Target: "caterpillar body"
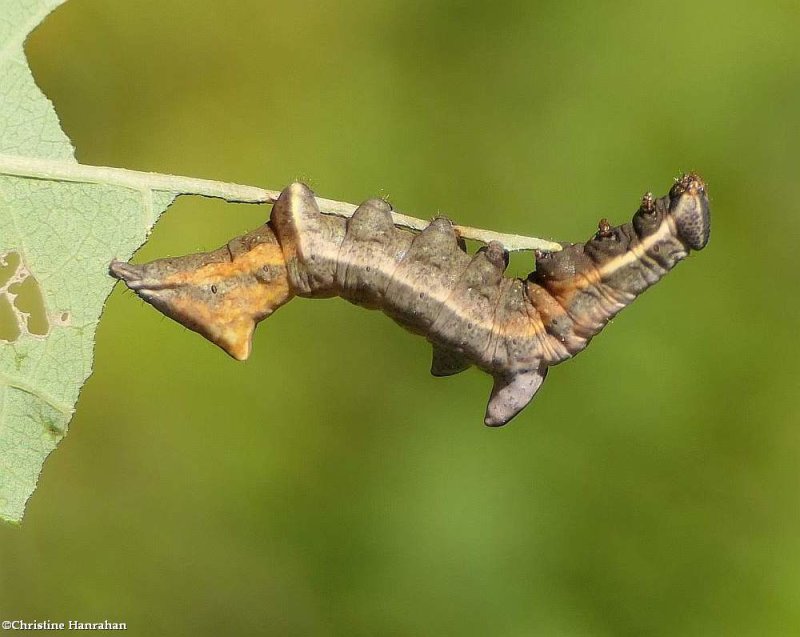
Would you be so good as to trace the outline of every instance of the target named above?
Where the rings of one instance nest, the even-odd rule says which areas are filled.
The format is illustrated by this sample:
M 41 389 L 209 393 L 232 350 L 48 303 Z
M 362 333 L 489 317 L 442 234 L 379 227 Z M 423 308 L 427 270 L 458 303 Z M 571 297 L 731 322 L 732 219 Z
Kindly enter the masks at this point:
M 536 254 L 536 268 L 525 280 L 503 276 L 509 259 L 501 244 L 492 242 L 470 256 L 450 221 L 440 216 L 418 235 L 394 226 L 387 202 L 375 198 L 362 203 L 349 220 L 321 214 L 312 192 L 304 184 L 293 183 L 279 195 L 268 223 L 212 252 L 158 260 L 140 266 L 114 261 L 109 271 L 157 309 L 214 342 L 240 361 L 249 357 L 254 326 L 294 297 L 322 298 L 339 296 L 365 308 L 380 309 L 407 330 L 425 336 L 433 346 L 432 375 L 449 377 L 474 365 L 492 375 L 494 384 L 484 420 L 488 426 L 504 425 L 527 405 L 541 385 L 549 367 L 581 352 L 610 319 L 694 250 L 702 249 L 709 239 L 710 217 L 705 185 L 697 175 L 688 174 L 676 182 L 667 196 L 656 199 L 646 194 L 631 222 L 613 228 L 603 219 L 597 233 L 585 243 L 565 244 L 560 252 Z

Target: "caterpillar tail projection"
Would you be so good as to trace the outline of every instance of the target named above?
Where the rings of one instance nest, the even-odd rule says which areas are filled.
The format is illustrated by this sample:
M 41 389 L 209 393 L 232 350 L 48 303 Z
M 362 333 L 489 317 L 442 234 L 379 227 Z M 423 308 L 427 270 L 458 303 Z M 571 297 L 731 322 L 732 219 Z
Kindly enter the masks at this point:
M 676 181 L 668 195 L 657 199 L 645 194 L 631 222 L 614 227 L 602 219 L 597 232 L 586 243 L 564 244 L 561 252 L 536 254 L 536 269 L 525 279 L 504 277 L 509 255 L 495 241 L 469 255 L 449 220 L 439 217 L 418 234 L 393 226 L 389 205 L 381 199 L 366 200 L 349 219 L 321 214 L 311 191 L 299 182 L 286 187 L 276 202 L 268 223 L 214 251 L 152 261 L 141 265 L 113 262 L 109 271 L 161 312 L 202 335 L 240 361 L 249 357 L 254 326 L 295 296 L 314 298 L 340 297 L 365 308 L 380 309 L 404 328 L 426 337 L 433 346 L 432 375 L 449 376 L 474 365 L 492 375 L 494 384 L 484 420 L 488 426 L 504 425 L 532 400 L 550 367 L 580 353 L 611 318 L 662 277 L 693 250 L 701 250 L 709 239 L 710 215 L 705 185 L 699 175 L 689 174 Z

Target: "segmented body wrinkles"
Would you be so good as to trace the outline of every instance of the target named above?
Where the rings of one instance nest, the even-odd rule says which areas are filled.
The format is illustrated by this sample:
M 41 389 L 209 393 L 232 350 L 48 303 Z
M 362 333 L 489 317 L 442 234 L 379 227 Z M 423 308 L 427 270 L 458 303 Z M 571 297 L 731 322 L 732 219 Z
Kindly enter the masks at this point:
M 694 250 L 703 249 L 709 237 L 710 221 L 705 185 L 699 177 L 690 173 L 677 181 L 667 196 L 658 199 L 646 194 L 631 222 L 613 228 L 603 219 L 597 232 L 587 243 L 565 244 L 560 252 L 536 254 L 536 268 L 525 280 L 503 276 L 509 259 L 500 244 L 493 242 L 470 256 L 449 220 L 440 216 L 418 235 L 393 226 L 389 204 L 379 198 L 365 201 L 349 220 L 321 214 L 311 191 L 299 182 L 287 187 L 274 205 L 269 223 L 215 251 L 137 265 L 114 262 L 110 271 L 161 311 L 210 339 L 236 358 L 248 358 L 254 325 L 295 296 L 314 298 L 339 296 L 365 308 L 379 309 L 408 330 L 426 337 L 433 346 L 432 374 L 446 377 L 475 365 L 495 378 L 485 418 L 486 425 L 504 425 L 532 400 L 550 367 L 581 352 L 610 319 Z

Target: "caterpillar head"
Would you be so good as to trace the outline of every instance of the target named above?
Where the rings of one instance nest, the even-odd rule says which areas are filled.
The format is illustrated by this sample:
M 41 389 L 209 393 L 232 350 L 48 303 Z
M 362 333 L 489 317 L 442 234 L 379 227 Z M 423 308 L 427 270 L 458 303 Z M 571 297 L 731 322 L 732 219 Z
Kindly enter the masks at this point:
M 704 181 L 696 173 L 688 173 L 677 180 L 670 191 L 669 213 L 674 220 L 679 239 L 689 248 L 695 250 L 700 250 L 707 244 L 710 233 L 710 223 L 709 204 Z

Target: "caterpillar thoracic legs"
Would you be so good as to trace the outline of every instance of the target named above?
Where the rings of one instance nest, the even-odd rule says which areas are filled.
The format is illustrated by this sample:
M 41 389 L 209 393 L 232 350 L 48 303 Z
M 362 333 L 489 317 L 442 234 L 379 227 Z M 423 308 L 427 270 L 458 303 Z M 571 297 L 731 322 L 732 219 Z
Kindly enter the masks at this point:
M 667 196 L 656 199 L 647 193 L 631 222 L 613 228 L 603 219 L 597 233 L 584 244 L 564 244 L 561 252 L 536 254 L 536 269 L 525 280 L 504 277 L 507 255 L 495 242 L 469 255 L 448 219 L 438 218 L 419 234 L 394 227 L 387 202 L 377 199 L 367 200 L 350 219 L 321 215 L 310 189 L 298 182 L 287 187 L 275 203 L 269 223 L 212 252 L 158 260 L 140 265 L 112 262 L 110 272 L 163 313 L 211 340 L 239 361 L 249 357 L 254 326 L 295 296 L 318 298 L 339 296 L 365 308 L 380 309 L 405 328 L 426 337 L 433 345 L 432 375 L 448 377 L 474 364 L 494 377 L 494 385 L 485 418 L 486 425 L 504 425 L 529 403 L 541 385 L 549 367 L 579 353 L 613 316 L 693 251 L 704 248 L 711 228 L 704 181 L 693 173 L 678 179 Z

